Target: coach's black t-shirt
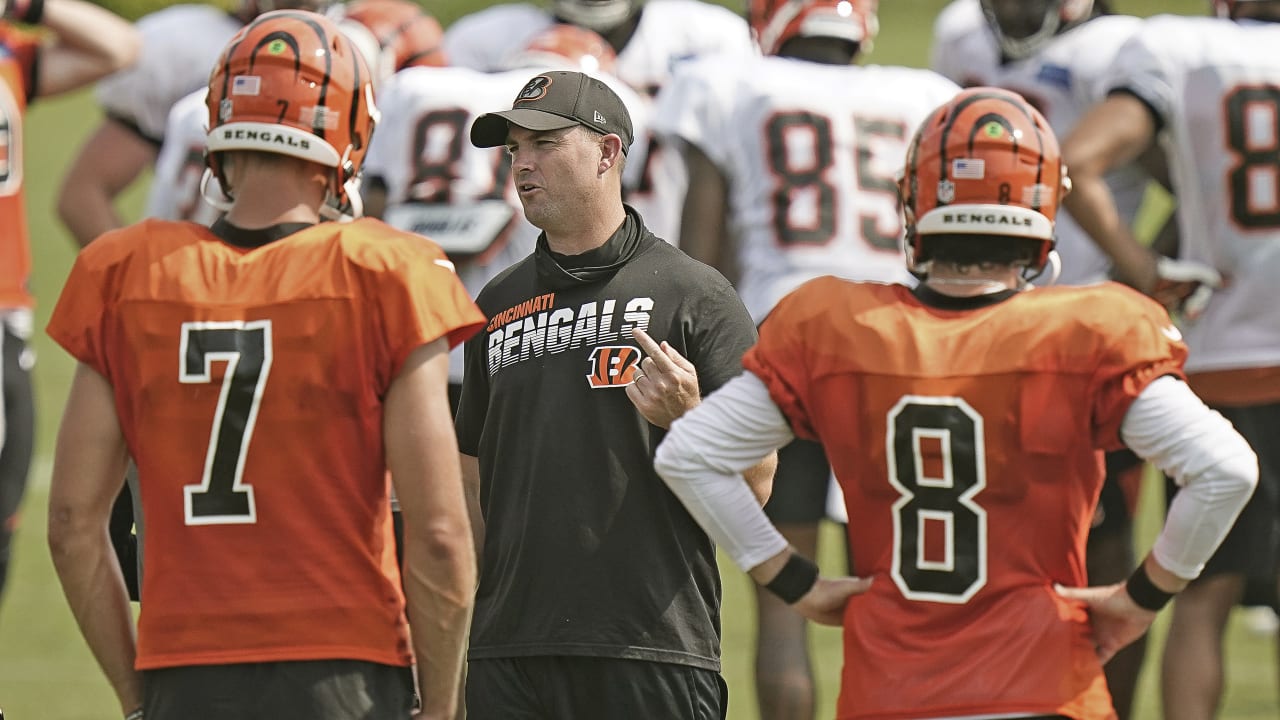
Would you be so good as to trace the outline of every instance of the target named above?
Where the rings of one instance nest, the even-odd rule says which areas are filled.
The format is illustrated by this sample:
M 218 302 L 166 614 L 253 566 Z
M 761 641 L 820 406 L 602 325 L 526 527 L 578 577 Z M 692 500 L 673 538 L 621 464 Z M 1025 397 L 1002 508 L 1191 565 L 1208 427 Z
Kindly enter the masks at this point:
M 717 272 L 653 236 L 629 207 L 625 223 L 604 246 L 577 256 L 552 254 L 542 236 L 533 254 L 492 280 L 476 299 L 490 324 L 465 345 L 466 367 L 457 423 L 460 451 L 479 458 L 485 538 L 470 646 L 472 659 L 540 655 L 581 655 L 673 662 L 718 671 L 720 648 L 720 584 L 713 544 L 653 470 L 652 457 L 665 431 L 647 423 L 624 392 L 642 355 L 629 330 L 638 325 L 658 342 L 665 340 L 696 366 L 703 396 L 740 374 L 742 354 L 755 342 L 755 326 L 731 285 Z

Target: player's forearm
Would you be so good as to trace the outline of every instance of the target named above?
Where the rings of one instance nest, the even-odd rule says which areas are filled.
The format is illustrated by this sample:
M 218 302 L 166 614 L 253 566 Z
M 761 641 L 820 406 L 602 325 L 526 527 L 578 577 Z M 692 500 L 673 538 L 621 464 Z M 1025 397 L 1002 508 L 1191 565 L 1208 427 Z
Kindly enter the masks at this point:
M 778 448 L 793 438 L 785 419 L 772 403 L 762 381 L 749 373 L 744 373 L 707 397 L 701 404 L 676 421 L 658 449 L 654 467 L 692 516 L 716 543 L 744 570 L 750 570 L 788 547 L 786 541 L 765 516 L 756 495 L 743 479 L 743 473 L 757 466 Z
M 464 533 L 447 532 L 442 529 L 421 531 L 410 528 L 411 518 L 406 517 L 404 582 L 408 605 L 408 617 L 412 634 L 424 717 L 452 718 L 456 710 L 474 599 L 477 571 L 472 539 Z
M 1252 494 L 1258 479 L 1257 457 L 1248 444 L 1224 417 L 1209 408 L 1180 380 L 1165 376 L 1151 383 L 1132 404 L 1122 426 L 1122 438 L 1135 453 L 1151 462 L 1174 479 L 1182 488 L 1171 503 L 1164 526 L 1153 547 L 1151 555 L 1161 568 L 1184 581 L 1194 579 L 1230 529 Z
M 1101 175 L 1089 174 L 1073 175 L 1073 189 L 1064 202 L 1072 216 L 1098 247 L 1110 257 L 1122 281 L 1144 292 L 1149 292 L 1157 285 L 1156 258 L 1150 250 L 1139 243 L 1117 209 L 1112 193 Z
M 82 179 L 73 176 L 68 178 L 59 197 L 57 209 L 59 216 L 76 241 L 79 247 L 84 247 L 104 233 L 123 227 L 123 222 L 113 203 L 113 199 L 106 190 Z
M 96 62 L 95 77 L 81 77 L 79 85 L 126 68 L 135 61 L 141 49 L 141 37 L 130 23 L 107 10 L 91 3 L 78 0 L 45 0 L 42 24 L 54 32 L 60 45 L 83 53 Z
M 52 558 L 70 608 L 88 645 L 115 692 L 124 712 L 129 712 L 140 706 L 142 701 L 142 687 L 140 675 L 134 668 L 136 649 L 133 621 L 127 593 L 119 565 L 112 551 L 106 528 L 87 528 L 71 519 L 69 513 L 50 507 L 48 538 Z

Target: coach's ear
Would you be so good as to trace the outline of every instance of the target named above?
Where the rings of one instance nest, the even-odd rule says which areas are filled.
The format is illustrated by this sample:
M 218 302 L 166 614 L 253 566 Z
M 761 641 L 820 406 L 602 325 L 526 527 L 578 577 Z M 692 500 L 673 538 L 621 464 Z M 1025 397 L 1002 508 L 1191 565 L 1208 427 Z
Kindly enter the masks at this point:
M 602 176 L 611 168 L 616 166 L 620 167 L 624 156 L 622 149 L 622 141 L 620 136 L 611 133 L 602 136 L 599 144 L 601 155 L 601 159 L 598 166 L 598 176 Z

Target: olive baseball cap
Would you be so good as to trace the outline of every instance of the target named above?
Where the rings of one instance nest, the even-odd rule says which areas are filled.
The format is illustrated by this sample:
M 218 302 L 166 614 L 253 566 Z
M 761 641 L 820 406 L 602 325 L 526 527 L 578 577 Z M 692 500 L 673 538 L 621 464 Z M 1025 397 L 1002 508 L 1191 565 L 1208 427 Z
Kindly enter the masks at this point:
M 487 113 L 477 118 L 470 131 L 471 143 L 477 147 L 492 147 L 505 145 L 510 124 L 538 132 L 567 128 L 579 124 L 603 134 L 615 134 L 621 138 L 623 153 L 627 151 L 634 138 L 631 119 L 625 105 L 615 92 L 599 79 L 575 71 L 552 71 L 542 73 L 529 80 L 516 97 L 510 110 Z

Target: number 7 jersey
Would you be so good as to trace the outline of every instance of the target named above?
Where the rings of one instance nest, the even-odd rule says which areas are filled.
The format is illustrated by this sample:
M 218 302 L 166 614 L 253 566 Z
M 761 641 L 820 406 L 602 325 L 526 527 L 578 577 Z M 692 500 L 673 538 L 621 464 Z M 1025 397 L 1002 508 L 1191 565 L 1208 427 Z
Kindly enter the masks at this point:
M 821 278 L 783 299 L 761 327 L 760 341 L 744 358 L 744 368 L 761 378 L 797 436 L 821 441 L 844 493 L 854 574 L 874 580 L 869 590 L 848 602 L 844 617 L 844 664 L 838 718 L 956 717 L 983 714 L 1063 715 L 1080 720 L 1114 718 L 1083 606 L 1057 596 L 1052 585 L 1085 586 L 1085 543 L 1103 478 L 1100 452 L 1121 448 L 1120 425 L 1132 401 L 1154 378 L 1180 374 L 1185 351 L 1161 306 L 1113 282 L 1088 287 L 1036 289 L 965 309 L 927 304 L 908 287 Z
M 137 668 L 286 660 L 351 659 L 406 666 L 410 659 L 401 588 L 395 561 L 383 436 L 383 399 L 406 359 L 417 347 L 443 338 L 456 345 L 478 329 L 484 321 L 439 249 L 421 238 L 396 231 L 374 220 L 316 225 L 253 249 L 230 245 L 200 225 L 151 220 L 104 235 L 79 254 L 50 322 L 48 333 L 75 358 L 110 380 L 126 445 L 137 464 L 147 532 Z
M 773 56 L 750 58 L 719 56 L 691 61 L 678 67 L 670 85 L 661 92 L 651 123 L 657 135 L 678 138 L 698 148 L 720 170 L 728 185 L 727 231 L 737 241 L 738 292 L 757 323 L 781 297 L 810 278 L 830 274 L 850 279 L 908 282 L 895 177 L 901 172 L 911 135 L 929 113 L 960 90 L 955 84 L 929 71 L 889 67 L 834 66 Z

